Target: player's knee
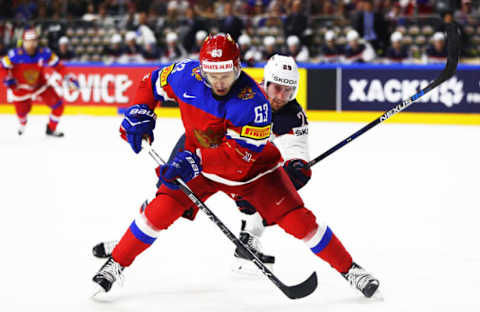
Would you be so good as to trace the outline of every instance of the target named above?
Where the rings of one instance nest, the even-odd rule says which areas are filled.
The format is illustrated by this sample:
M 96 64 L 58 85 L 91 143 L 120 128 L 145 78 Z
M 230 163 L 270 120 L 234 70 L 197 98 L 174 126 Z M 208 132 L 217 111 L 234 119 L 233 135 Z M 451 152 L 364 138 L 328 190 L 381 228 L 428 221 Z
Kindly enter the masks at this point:
M 304 207 L 297 209 L 293 210 L 280 219 L 277 223 L 281 227 L 288 233 L 299 239 L 303 239 L 309 234 L 313 232 L 318 226 L 316 222 L 316 218 L 311 211 Z
M 56 116 L 61 116 L 63 113 L 65 106 L 62 100 L 58 100 L 51 108 L 52 110 L 52 114 Z
M 143 214 L 151 227 L 156 230 L 164 230 L 166 229 L 183 214 L 184 210 L 180 204 L 176 200 L 165 194 L 160 194 L 152 200 L 144 209 Z

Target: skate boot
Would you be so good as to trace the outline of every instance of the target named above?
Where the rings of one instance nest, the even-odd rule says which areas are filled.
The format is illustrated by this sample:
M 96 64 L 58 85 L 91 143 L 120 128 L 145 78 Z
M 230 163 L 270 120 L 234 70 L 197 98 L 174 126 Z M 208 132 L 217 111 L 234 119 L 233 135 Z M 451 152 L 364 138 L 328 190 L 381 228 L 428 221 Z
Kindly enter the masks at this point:
M 119 242 L 117 241 L 105 241 L 107 242 L 103 242 L 99 243 L 93 247 L 92 252 L 95 257 L 100 258 L 109 258 L 112 254 L 113 250 L 117 244 Z
M 56 130 L 51 130 L 48 126 L 47 124 L 46 130 L 46 134 L 47 136 L 56 137 L 64 137 L 64 133 Z
M 22 125 L 21 123 L 20 127 L 19 127 L 17 132 L 20 137 L 25 131 L 26 125 Z
M 275 256 L 267 255 L 262 252 L 262 248 L 258 237 L 250 233 L 242 231 L 239 238 L 250 250 L 255 256 L 271 270 L 273 270 L 273 265 L 275 261 Z M 236 271 L 240 273 L 252 274 L 256 274 L 259 272 L 256 266 L 250 259 L 249 255 L 243 252 L 237 247 L 234 253 L 234 255 L 236 262 L 234 265 L 233 271 Z
M 123 285 L 123 277 L 122 273 L 124 269 L 121 265 L 116 262 L 110 257 L 106 262 L 100 269 L 93 278 L 93 281 L 101 287 L 101 288 L 97 293 L 102 291 L 107 292 L 111 289 L 112 285 L 118 280 Z
M 354 262 L 353 262 L 348 272 L 342 274 L 345 279 L 350 282 L 350 284 L 362 292 L 365 297 L 369 298 L 373 296 L 377 290 L 379 286 L 379 281 L 360 266 Z

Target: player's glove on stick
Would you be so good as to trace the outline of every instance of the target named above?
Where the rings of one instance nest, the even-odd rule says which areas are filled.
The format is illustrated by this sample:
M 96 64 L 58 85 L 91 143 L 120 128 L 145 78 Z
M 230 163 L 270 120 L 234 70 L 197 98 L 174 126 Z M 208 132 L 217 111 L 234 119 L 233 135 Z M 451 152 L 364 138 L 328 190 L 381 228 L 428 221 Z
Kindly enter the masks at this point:
M 287 161 L 284 165 L 284 169 L 297 190 L 301 188 L 310 180 L 312 172 L 307 162 L 301 159 L 292 159 Z
M 8 76 L 6 78 L 5 76 L 3 83 L 4 81 L 4 85 L 8 88 L 15 88 L 17 83 L 15 78 Z
M 201 161 L 199 157 L 195 154 L 188 151 L 183 151 L 178 153 L 177 153 L 173 160 L 166 164 L 161 166 L 159 170 L 159 177 L 164 184 L 169 188 L 175 190 L 179 188 L 178 184 L 174 181 L 178 178 L 181 178 L 185 182 L 187 182 L 199 175 L 202 170 Z
M 152 143 L 154 139 L 153 130 L 155 128 L 156 116 L 154 112 L 145 104 L 138 104 L 131 107 L 126 111 L 125 116 L 121 124 L 120 130 L 121 136 L 124 140 L 128 141 L 135 153 L 139 153 L 141 149 L 141 143 L 143 138 L 146 137 L 149 139 L 150 143 Z
M 67 74 L 64 78 L 64 80 L 69 88 L 72 89 L 77 89 L 77 91 L 80 87 L 80 85 L 78 81 L 74 75 L 72 74 Z

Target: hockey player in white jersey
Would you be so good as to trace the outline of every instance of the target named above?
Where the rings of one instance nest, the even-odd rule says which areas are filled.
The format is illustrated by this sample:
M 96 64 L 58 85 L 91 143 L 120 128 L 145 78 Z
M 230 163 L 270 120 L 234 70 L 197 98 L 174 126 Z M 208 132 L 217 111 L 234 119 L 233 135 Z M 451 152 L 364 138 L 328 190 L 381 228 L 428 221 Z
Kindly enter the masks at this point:
M 297 65 L 292 57 L 275 54 L 269 59 L 264 69 L 264 78 L 262 85 L 270 102 L 272 110 L 272 134 L 271 139 L 279 149 L 285 161 L 283 168 L 298 191 L 311 179 L 311 170 L 307 164 L 309 160 L 308 135 L 308 123 L 306 115 L 296 99 L 298 91 L 299 73 Z M 259 240 L 265 229 L 266 223 L 252 205 L 241 197 L 233 197 L 241 212 L 245 214 L 241 224 L 240 240 L 250 248 L 263 263 L 271 267 L 275 261 L 275 257 L 264 253 Z M 234 255 L 236 259 L 234 266 L 234 270 L 242 272 L 257 272 L 256 266 L 236 249 Z M 93 253 L 96 257 L 103 258 L 109 257 L 116 243 L 115 241 L 108 241 L 97 244 L 93 249 Z M 181 136 L 171 154 L 171 158 L 184 148 L 185 136 Z M 188 210 L 184 216 L 188 218 Z

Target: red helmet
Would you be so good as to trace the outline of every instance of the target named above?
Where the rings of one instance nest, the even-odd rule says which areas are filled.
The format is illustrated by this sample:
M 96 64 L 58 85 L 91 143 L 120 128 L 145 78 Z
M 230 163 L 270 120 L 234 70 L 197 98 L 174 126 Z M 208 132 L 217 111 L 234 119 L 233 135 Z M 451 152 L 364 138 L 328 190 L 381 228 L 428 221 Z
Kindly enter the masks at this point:
M 199 59 L 201 66 L 201 73 L 212 72 L 216 73 L 234 71 L 237 79 L 240 74 L 240 51 L 238 46 L 234 41 L 229 34 L 222 34 L 212 35 L 210 34 L 204 41 L 200 50 Z
M 26 29 L 23 34 L 23 40 L 36 40 L 38 39 L 38 35 L 35 29 Z

